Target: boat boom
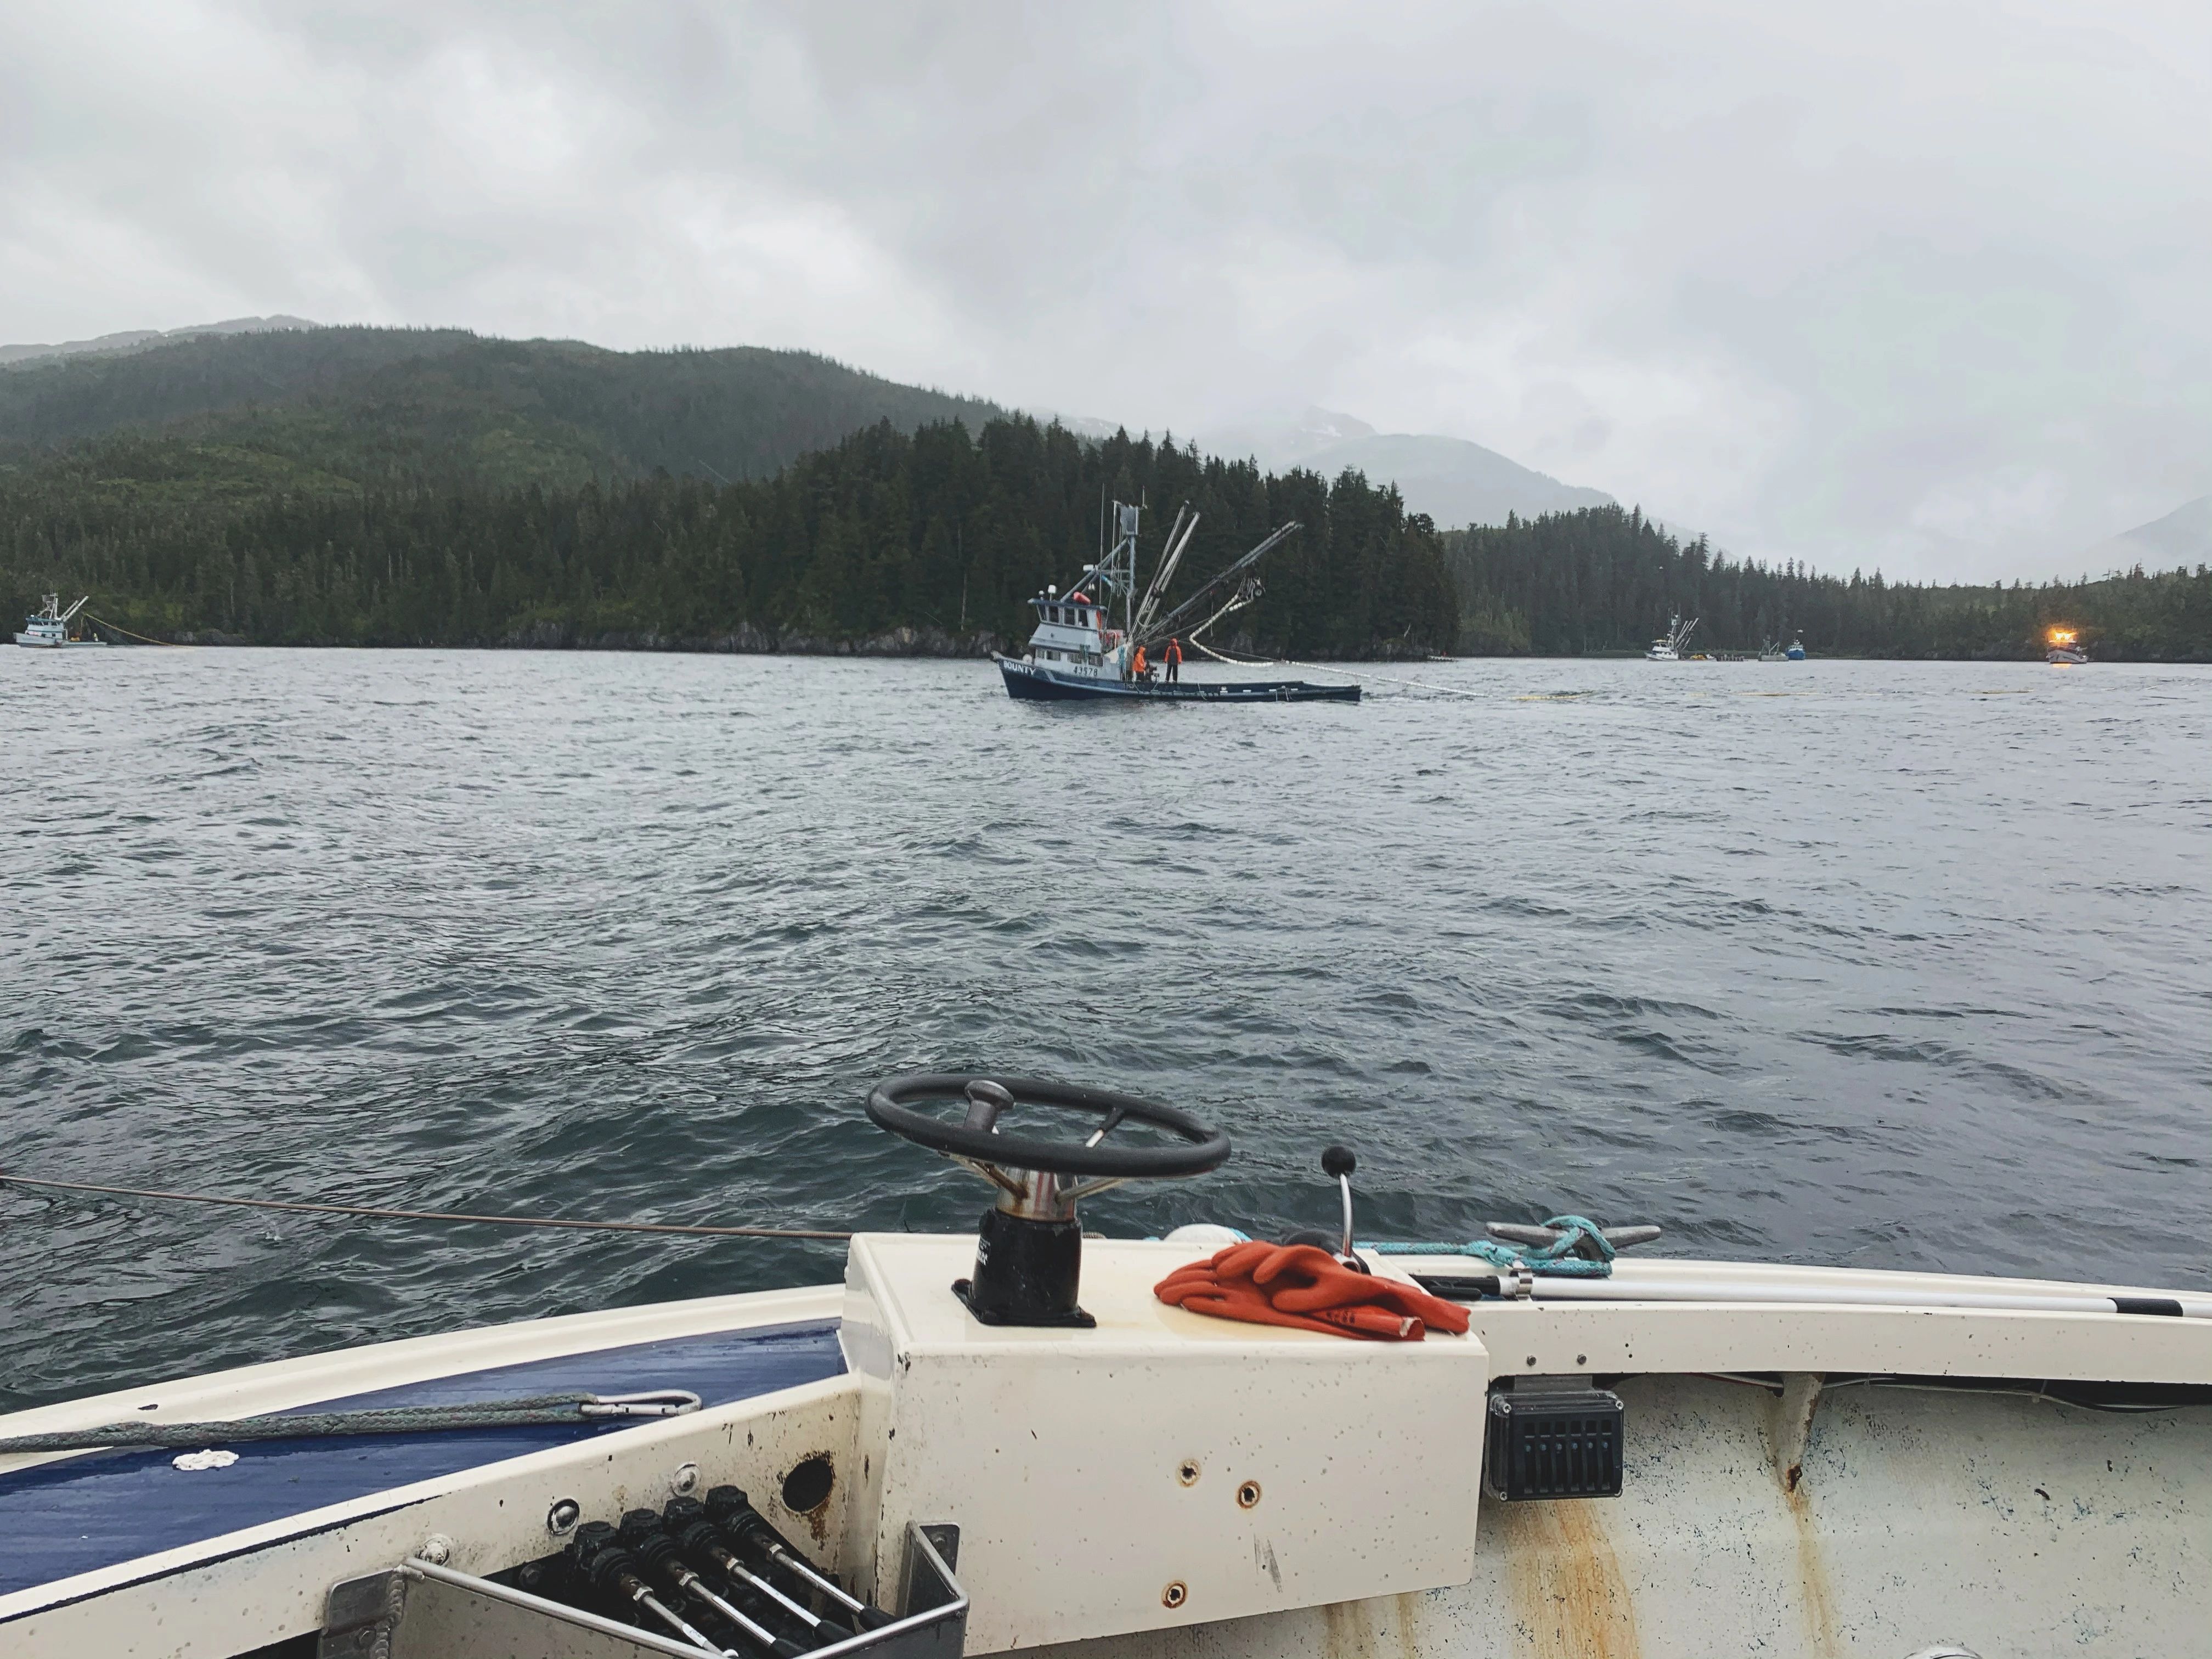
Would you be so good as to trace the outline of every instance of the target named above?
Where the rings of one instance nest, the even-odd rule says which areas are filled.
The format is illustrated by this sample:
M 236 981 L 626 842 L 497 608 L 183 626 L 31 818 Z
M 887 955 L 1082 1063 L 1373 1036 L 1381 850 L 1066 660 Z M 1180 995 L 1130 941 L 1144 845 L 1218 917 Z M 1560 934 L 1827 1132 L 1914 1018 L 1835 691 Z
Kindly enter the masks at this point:
M 1150 626 L 1182 556 L 1195 531 L 1200 515 L 1192 513 L 1185 525 L 1186 504 L 1178 509 L 1177 519 L 1169 535 L 1163 560 L 1138 609 L 1133 630 L 1141 636 Z
M 1201 610 L 1214 590 L 1247 570 L 1267 553 L 1303 527 L 1297 520 L 1287 520 L 1255 546 L 1196 590 L 1176 609 L 1157 621 L 1133 632 L 1138 642 L 1143 644 L 1180 633 L 1186 620 Z

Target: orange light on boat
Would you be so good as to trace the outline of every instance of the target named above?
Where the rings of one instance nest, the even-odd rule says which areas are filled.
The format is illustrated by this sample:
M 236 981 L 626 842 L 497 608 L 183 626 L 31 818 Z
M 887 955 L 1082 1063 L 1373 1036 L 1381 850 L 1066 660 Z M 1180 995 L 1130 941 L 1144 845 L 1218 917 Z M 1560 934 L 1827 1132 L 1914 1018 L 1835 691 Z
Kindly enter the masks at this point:
M 2071 646 L 2075 639 L 2075 630 L 2060 629 L 2054 627 L 2049 630 L 2049 643 L 2055 647 Z

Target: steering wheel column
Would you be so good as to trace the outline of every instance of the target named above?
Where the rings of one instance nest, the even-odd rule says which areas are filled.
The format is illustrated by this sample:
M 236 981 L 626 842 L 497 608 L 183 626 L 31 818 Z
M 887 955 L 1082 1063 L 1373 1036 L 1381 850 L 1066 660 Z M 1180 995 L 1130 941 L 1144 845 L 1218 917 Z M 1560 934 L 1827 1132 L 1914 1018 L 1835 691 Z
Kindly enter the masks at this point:
M 866 1103 L 870 1118 L 890 1132 L 941 1153 L 989 1182 L 998 1191 L 996 1204 L 981 1217 L 974 1274 L 951 1286 L 979 1322 L 993 1325 L 1089 1328 L 1095 1322 L 1079 1304 L 1082 1235 L 1075 1206 L 1081 1198 L 1134 1178 L 1187 1176 L 1218 1168 L 1231 1150 L 1226 1136 L 1170 1107 L 1115 1092 L 1032 1079 L 927 1073 L 893 1077 L 875 1087 Z M 1026 1108 L 1093 1120 L 1091 1134 L 1080 1141 L 1052 1140 L 1006 1132 L 1000 1118 Z M 1167 1144 L 1104 1146 L 1107 1138 L 1125 1121 L 1164 1133 Z M 966 1114 L 958 1121 L 919 1109 L 925 1103 L 963 1100 Z

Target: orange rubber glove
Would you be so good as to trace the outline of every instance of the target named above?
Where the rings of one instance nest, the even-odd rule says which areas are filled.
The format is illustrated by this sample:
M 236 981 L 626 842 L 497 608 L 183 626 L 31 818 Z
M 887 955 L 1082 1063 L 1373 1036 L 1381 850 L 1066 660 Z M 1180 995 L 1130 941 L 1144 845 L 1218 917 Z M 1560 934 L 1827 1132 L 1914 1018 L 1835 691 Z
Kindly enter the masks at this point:
M 1255 1241 L 1229 1246 L 1208 1259 L 1181 1267 L 1155 1286 L 1155 1295 L 1164 1303 L 1208 1316 L 1383 1340 L 1423 1340 L 1428 1325 L 1455 1334 L 1466 1332 L 1469 1322 L 1466 1310 L 1403 1282 L 1354 1272 L 1322 1249 L 1310 1245 L 1286 1246 Z

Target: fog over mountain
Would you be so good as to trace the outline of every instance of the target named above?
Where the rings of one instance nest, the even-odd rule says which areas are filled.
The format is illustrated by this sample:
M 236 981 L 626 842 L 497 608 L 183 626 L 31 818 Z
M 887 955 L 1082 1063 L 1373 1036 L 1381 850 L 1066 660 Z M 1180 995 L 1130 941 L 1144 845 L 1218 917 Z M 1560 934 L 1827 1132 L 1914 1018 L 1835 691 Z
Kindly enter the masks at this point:
M 1352 410 L 1381 434 L 1449 434 L 1548 477 L 1650 506 L 1744 556 L 1956 579 L 2055 574 L 2107 537 L 2212 491 L 2212 12 L 2197 0 L 1775 6 L 1740 0 L 1357 8 L 1213 0 L 1110 7 L 695 4 L 501 6 L 478 0 L 278 7 L 246 0 L 15 7 L 0 58 L 0 331 L 15 340 L 83 341 L 122 330 L 267 313 L 643 346 L 801 348 L 902 382 L 1187 434 L 1224 428 L 1251 408 Z
M 2128 568 L 2138 563 L 2153 568 L 2212 563 L 2212 495 L 2205 495 L 2185 503 L 2160 518 L 2117 535 L 2091 549 L 2084 562 L 2086 568 L 2092 573 Z
M 114 332 L 93 338 L 48 344 L 33 343 L 0 344 L 0 366 L 79 355 L 134 350 L 163 341 L 220 335 L 315 328 L 318 325 L 306 319 L 286 316 L 240 318 L 167 330 L 140 329 Z
M 1441 527 L 1503 524 L 1511 514 L 1523 518 L 1612 503 L 1614 498 L 1601 490 L 1567 484 L 1475 443 L 1448 436 L 1380 433 L 1354 416 L 1310 407 L 1294 421 L 1251 421 L 1197 434 L 1200 448 L 1234 458 L 1252 457 L 1268 471 L 1299 466 L 1331 477 L 1351 468 L 1375 481 L 1396 483 L 1410 511 L 1427 514 Z

